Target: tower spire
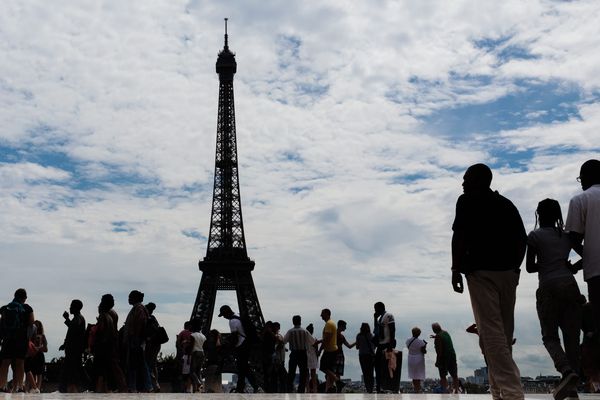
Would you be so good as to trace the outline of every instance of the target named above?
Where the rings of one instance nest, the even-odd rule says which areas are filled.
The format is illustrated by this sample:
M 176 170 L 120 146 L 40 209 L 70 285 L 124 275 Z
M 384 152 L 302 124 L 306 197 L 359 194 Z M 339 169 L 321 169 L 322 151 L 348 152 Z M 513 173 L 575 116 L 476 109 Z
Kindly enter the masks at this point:
M 228 39 L 227 28 L 227 24 L 228 18 L 224 18 L 225 26 L 224 44 L 224 49 L 228 49 Z

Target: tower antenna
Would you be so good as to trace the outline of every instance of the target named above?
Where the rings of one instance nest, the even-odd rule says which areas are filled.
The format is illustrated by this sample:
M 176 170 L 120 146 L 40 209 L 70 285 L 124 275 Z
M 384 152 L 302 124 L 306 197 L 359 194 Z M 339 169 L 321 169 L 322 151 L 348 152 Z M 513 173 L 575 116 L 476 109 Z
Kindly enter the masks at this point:
M 224 47 L 227 48 L 228 48 L 228 39 L 227 28 L 227 24 L 228 18 L 224 18 L 225 24 L 225 36 L 224 34 L 225 43 Z

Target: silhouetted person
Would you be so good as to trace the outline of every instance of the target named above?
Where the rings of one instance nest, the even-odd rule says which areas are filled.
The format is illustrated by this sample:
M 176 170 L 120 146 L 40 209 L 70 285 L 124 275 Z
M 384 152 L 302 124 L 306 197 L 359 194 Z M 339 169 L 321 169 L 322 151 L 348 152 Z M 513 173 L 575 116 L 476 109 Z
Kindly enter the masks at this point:
M 34 353 L 31 357 L 27 357 L 25 361 L 25 365 L 26 381 L 29 382 L 30 388 L 29 393 L 40 393 L 42 388 L 44 369 L 45 371 L 45 357 L 44 353 L 48 352 L 47 340 L 45 336 L 44 329 L 42 322 L 36 319 L 33 324 L 35 327 L 31 340 L 35 349 Z
M 298 314 L 292 317 L 293 327 L 287 331 L 282 341 L 289 344 L 290 350 L 288 372 L 288 387 L 291 392 L 294 388 L 294 381 L 297 367 L 299 371 L 299 382 L 297 390 L 298 393 L 304 393 L 308 377 L 307 352 L 315 342 L 311 334 L 301 326 L 301 318 Z
M 65 351 L 65 357 L 63 371 L 63 379 L 68 393 L 75 393 L 79 391 L 79 386 L 82 382 L 83 374 L 82 357 L 86 346 L 85 339 L 86 323 L 84 318 L 81 314 L 83 304 L 80 300 L 76 299 L 70 303 L 69 312 L 65 311 L 63 314 L 64 322 L 67 327 L 67 331 L 64 343 L 58 348 Z M 68 318 L 70 313 L 73 318 Z
M 554 363 L 555 367 L 562 375 L 562 379 L 555 389 L 553 398 L 560 400 L 566 397 L 577 397 L 576 385 L 579 379 L 578 374 L 580 363 L 580 352 L 581 306 L 580 302 L 581 294 L 573 274 L 569 268 L 570 264 L 568 260 L 571 249 L 571 241 L 568 236 L 563 230 L 563 221 L 560 206 L 556 200 L 546 199 L 539 202 L 536 212 L 536 220 L 540 226 L 528 235 L 526 266 L 529 273 L 538 273 L 539 281 L 539 287 L 536 293 L 536 306 L 540 322 L 543 342 Z M 560 345 L 559 328 L 563 334 L 564 348 Z
M 318 341 L 314 335 L 314 327 L 312 323 L 307 325 L 306 329 L 310 334 L 313 337 L 314 343 L 307 351 L 307 364 L 310 376 L 308 380 L 308 388 L 307 392 L 312 393 L 318 393 L 318 388 L 317 369 L 319 368 L 318 345 Z
M 436 351 L 436 360 L 435 365 L 438 369 L 440 378 L 440 383 L 443 391 L 450 392 L 449 385 L 447 379 L 448 374 L 452 377 L 453 393 L 459 393 L 459 382 L 457 370 L 457 363 L 456 354 L 454 349 L 452 340 L 448 332 L 442 329 L 439 323 L 432 323 L 432 330 L 435 334 L 431 336 L 434 340 L 434 347 Z
M 263 388 L 266 393 L 273 393 L 277 392 L 276 381 L 274 378 L 274 358 L 276 342 L 276 338 L 273 329 L 273 321 L 266 321 L 265 325 L 261 333 L 260 356 L 263 369 Z
M 93 340 L 91 344 L 91 352 L 94 357 L 93 363 L 96 380 L 95 391 L 98 393 L 105 393 L 109 391 L 109 380 L 113 380 L 112 361 L 117 351 L 118 337 L 117 330 L 112 317 L 109 312 L 110 310 L 109 306 L 101 301 L 98 307 L 98 313 L 97 322 L 94 328 Z
M 193 387 L 191 373 L 191 356 L 194 345 L 194 339 L 192 335 L 192 325 L 191 321 L 186 321 L 184 324 L 184 328 L 177 336 L 176 345 L 177 353 L 176 358 L 179 362 L 181 377 L 184 384 L 183 392 L 189 393 L 193 393 Z
M 202 376 L 202 370 L 204 366 L 205 357 L 203 347 L 206 338 L 201 331 L 202 329 L 201 320 L 198 318 L 192 320 L 192 337 L 194 341 L 192 352 L 192 363 L 191 367 L 192 373 L 192 379 L 195 392 L 198 392 L 201 384 Z
M 422 393 L 422 382 L 425 378 L 425 355 L 427 342 L 419 338 L 421 331 L 419 327 L 413 327 L 411 331 L 412 336 L 406 340 L 406 345 L 408 352 L 407 360 L 408 372 L 409 377 L 412 381 L 415 393 Z
M 359 361 L 366 391 L 368 393 L 373 393 L 374 384 L 375 349 L 374 339 L 369 324 L 364 321 L 361 325 L 360 331 L 356 337 L 356 347 L 359 353 Z
M 236 358 L 238 370 L 238 379 L 237 381 L 236 392 L 241 393 L 245 392 L 246 379 L 248 379 L 255 393 L 258 389 L 254 375 L 250 372 L 248 363 L 250 355 L 250 344 L 248 340 L 246 340 L 247 336 L 240 317 L 236 315 L 228 305 L 223 305 L 220 309 L 219 317 L 223 317 L 228 320 L 233 341 L 234 349 L 234 357 Z
M 511 201 L 490 189 L 492 178 L 492 171 L 485 164 L 475 164 L 468 168 L 463 178 L 464 194 L 459 197 L 456 206 L 456 216 L 453 224 L 452 251 L 452 284 L 455 291 L 459 293 L 463 292 L 462 272 L 466 277 L 473 311 L 480 337 L 480 346 L 487 360 L 489 369 L 490 390 L 495 400 L 502 396 L 503 400 L 523 399 L 523 391 L 520 380 L 520 372 L 512 357 L 512 345 L 514 326 L 514 309 L 521 264 L 525 255 L 526 233 L 518 211 Z
M 323 309 L 320 315 L 325 324 L 323 330 L 320 348 L 318 354 L 322 352 L 320 363 L 320 370 L 326 375 L 326 382 L 325 389 L 326 393 L 337 392 L 334 386 L 338 378 L 335 372 L 336 371 L 337 341 L 337 327 L 335 322 L 331 318 L 331 311 L 328 309 Z
M 34 321 L 33 309 L 25 303 L 27 298 L 27 294 L 25 289 L 20 288 L 15 291 L 13 301 L 6 305 L 0 308 L 0 339 L 2 339 L 2 348 L 0 354 L 1 361 L 0 368 L 0 390 L 6 390 L 5 386 L 7 382 L 8 369 L 12 363 L 13 373 L 13 385 L 12 392 L 23 392 L 24 366 L 24 362 L 28 347 L 28 339 L 27 332 L 28 328 Z
M 336 385 L 337 392 L 340 393 L 345 385 L 341 380 L 341 378 L 344 374 L 345 364 L 345 357 L 343 351 L 343 345 L 350 349 L 354 347 L 356 343 L 350 344 L 346 339 L 343 333 L 347 327 L 347 323 L 343 320 L 339 320 L 337 324 L 337 340 L 338 349 L 336 357 L 336 374 L 337 378 Z
M 275 350 L 273 360 L 273 381 L 275 384 L 275 389 L 277 393 L 285 393 L 287 390 L 287 372 L 285 368 L 286 349 L 283 341 L 283 337 L 280 332 L 281 327 L 280 322 L 274 321 L 272 326 L 275 339 Z
M 130 392 L 146 391 L 148 392 L 153 388 L 148 380 L 149 376 L 145 359 L 145 354 L 146 328 L 148 321 L 148 312 L 142 303 L 144 298 L 144 293 L 133 289 L 128 296 L 128 302 L 132 307 L 128 314 L 124 325 L 123 338 L 123 344 L 126 350 L 127 382 L 128 388 Z
M 388 384 L 389 378 L 388 365 L 385 353 L 393 351 L 396 345 L 396 341 L 395 336 L 396 330 L 394 317 L 391 313 L 387 312 L 383 302 L 378 302 L 374 304 L 374 333 L 376 345 L 375 364 L 376 391 L 381 393 Z
M 110 370 L 111 374 L 108 382 L 110 389 L 116 389 L 120 392 L 127 392 L 128 390 L 126 379 L 121 364 L 121 350 L 123 349 L 124 345 L 117 340 L 110 354 Z M 114 297 L 110 294 L 104 294 L 101 298 L 101 305 L 104 309 L 108 310 L 107 313 L 112 320 L 112 323 L 114 327 L 114 333 L 118 339 L 119 338 L 118 325 L 119 317 L 114 308 Z
M 583 192 L 573 197 L 570 202 L 565 228 L 569 233 L 573 241 L 573 249 L 581 253 L 581 243 L 583 242 L 582 258 L 584 278 L 588 287 L 588 299 L 592 307 L 595 324 L 595 334 L 600 341 L 600 161 L 593 159 L 587 161 L 581 166 L 578 181 L 580 181 Z
M 150 302 L 145 306 L 148 313 L 148 317 L 146 333 L 146 339 L 145 358 L 150 378 L 151 385 L 154 392 L 160 392 L 160 385 L 158 379 L 157 359 L 161 349 L 161 344 L 158 336 L 160 325 L 154 314 L 156 307 L 156 303 Z
M 222 393 L 222 382 L 221 373 L 223 361 L 221 350 L 221 336 L 219 332 L 213 329 L 208 333 L 207 338 L 203 345 L 206 366 L 205 373 L 205 393 Z

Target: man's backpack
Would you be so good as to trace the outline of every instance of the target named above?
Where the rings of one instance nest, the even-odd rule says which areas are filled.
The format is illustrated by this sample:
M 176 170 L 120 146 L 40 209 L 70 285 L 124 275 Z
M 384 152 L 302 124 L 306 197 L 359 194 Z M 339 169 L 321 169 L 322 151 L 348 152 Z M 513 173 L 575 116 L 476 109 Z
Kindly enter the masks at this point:
M 0 322 L 0 337 L 5 338 L 15 337 L 18 333 L 22 331 L 25 324 L 25 309 L 23 305 L 16 301 L 14 301 L 0 308 L 1 317 Z
M 242 335 L 245 339 L 249 345 L 254 345 L 259 342 L 258 334 L 256 329 L 249 318 L 245 316 L 241 317 L 234 315 L 233 318 L 235 319 L 239 319 L 242 325 L 245 335 Z

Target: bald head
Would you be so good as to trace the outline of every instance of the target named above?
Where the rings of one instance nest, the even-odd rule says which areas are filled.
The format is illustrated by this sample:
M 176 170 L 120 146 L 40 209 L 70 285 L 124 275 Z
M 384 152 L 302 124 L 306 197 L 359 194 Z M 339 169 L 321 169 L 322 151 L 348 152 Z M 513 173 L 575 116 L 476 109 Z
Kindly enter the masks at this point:
M 470 166 L 465 173 L 463 180 L 463 186 L 465 194 L 466 193 L 487 191 L 490 187 L 493 175 L 491 169 L 487 165 L 480 163 Z

